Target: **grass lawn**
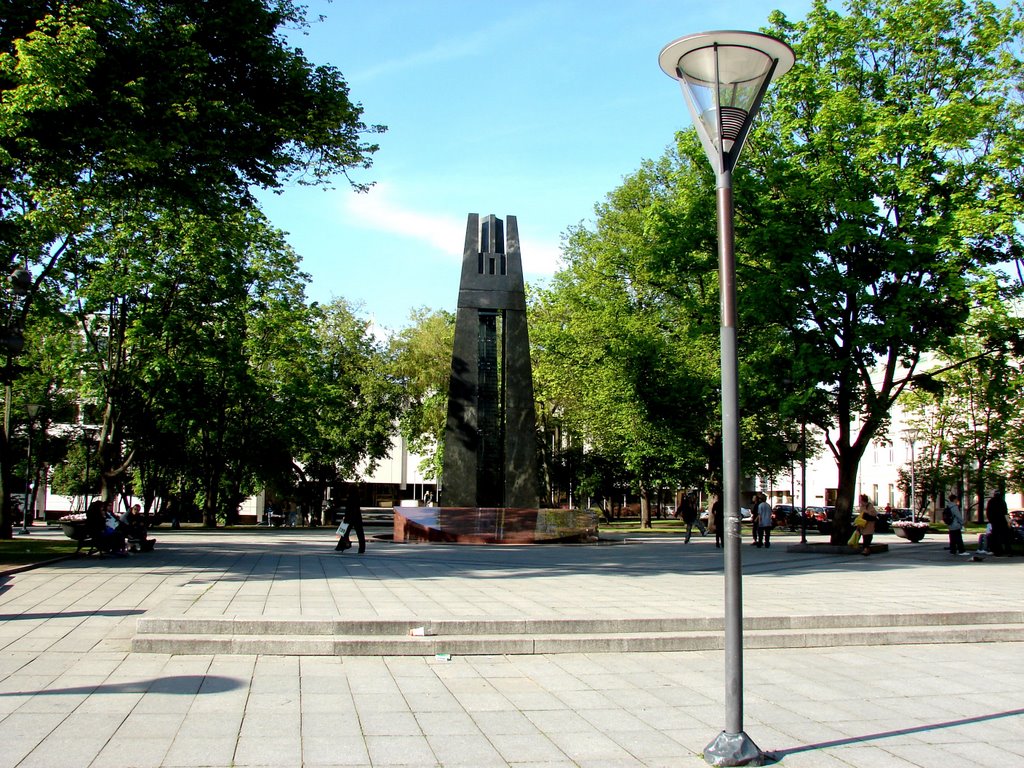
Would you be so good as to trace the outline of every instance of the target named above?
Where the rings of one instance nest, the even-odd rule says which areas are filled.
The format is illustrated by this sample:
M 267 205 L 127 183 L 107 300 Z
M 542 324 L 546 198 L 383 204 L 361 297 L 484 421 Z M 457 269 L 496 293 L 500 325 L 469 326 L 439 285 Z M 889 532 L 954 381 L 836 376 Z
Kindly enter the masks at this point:
M 68 538 L 58 539 L 29 536 L 16 536 L 9 540 L 0 540 L 0 569 L 25 565 L 75 553 L 77 546 L 76 542 Z

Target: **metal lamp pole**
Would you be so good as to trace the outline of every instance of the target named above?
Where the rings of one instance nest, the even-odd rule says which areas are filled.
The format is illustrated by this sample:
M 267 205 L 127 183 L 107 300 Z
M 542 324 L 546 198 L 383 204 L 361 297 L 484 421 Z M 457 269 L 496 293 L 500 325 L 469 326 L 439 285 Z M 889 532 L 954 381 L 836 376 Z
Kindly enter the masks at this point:
M 791 493 L 790 500 L 791 505 L 795 508 L 795 457 L 799 444 L 795 442 L 787 442 L 787 450 L 789 454 L 790 462 Z
M 27 404 L 26 409 L 29 417 L 28 426 L 28 438 L 25 489 L 23 515 L 23 524 L 19 534 L 26 535 L 30 533 L 29 528 L 33 525 L 32 516 L 32 511 L 30 507 L 31 495 L 32 461 L 32 446 L 33 428 L 34 420 L 40 408 L 39 404 Z
M 738 369 L 732 187 L 731 177 L 735 163 L 770 82 L 790 69 L 796 59 L 791 47 L 774 38 L 753 32 L 720 31 L 684 36 L 663 47 L 658 62 L 667 75 L 678 80 L 696 129 L 716 175 L 719 254 L 721 388 L 722 415 L 725 608 L 725 701 L 726 727 L 704 750 L 705 761 L 716 766 L 763 765 L 764 755 L 743 730 L 741 557 L 740 553 L 740 487 Z
M 807 455 L 806 432 L 806 423 L 802 423 L 801 426 L 801 526 L 801 543 L 806 544 L 807 509 L 806 502 L 806 463 Z
M 796 452 L 799 447 L 799 443 L 795 442 L 787 442 L 787 448 L 790 459 L 790 467 L 791 489 L 790 503 L 794 511 L 797 509 L 795 494 L 795 460 Z M 805 530 L 804 525 L 801 530 Z M 806 543 L 804 540 L 800 543 Z M 802 518 L 802 510 L 801 512 L 801 520 Z
M 915 443 L 918 436 L 918 430 L 915 428 L 907 428 L 903 433 L 905 440 L 909 443 L 911 450 L 911 489 L 910 498 L 911 522 L 916 522 L 916 486 L 915 467 L 916 463 L 915 448 Z

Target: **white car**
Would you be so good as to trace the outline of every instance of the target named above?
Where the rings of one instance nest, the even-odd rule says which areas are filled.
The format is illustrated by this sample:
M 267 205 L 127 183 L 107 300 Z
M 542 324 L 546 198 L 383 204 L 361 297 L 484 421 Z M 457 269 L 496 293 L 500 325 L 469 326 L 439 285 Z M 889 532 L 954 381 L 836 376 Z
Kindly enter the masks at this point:
M 753 518 L 751 510 L 746 508 L 740 507 L 740 518 L 741 524 L 752 524 Z M 710 513 L 707 509 L 700 514 L 700 519 L 703 524 L 707 525 Z

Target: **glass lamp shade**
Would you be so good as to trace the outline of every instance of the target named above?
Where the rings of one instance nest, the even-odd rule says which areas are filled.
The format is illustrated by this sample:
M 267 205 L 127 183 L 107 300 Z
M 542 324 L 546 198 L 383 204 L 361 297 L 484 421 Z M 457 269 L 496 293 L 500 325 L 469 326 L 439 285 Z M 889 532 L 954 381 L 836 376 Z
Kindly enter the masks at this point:
M 730 31 L 702 33 L 683 37 L 665 46 L 659 57 L 660 66 L 667 74 L 679 80 L 683 93 L 709 157 L 717 155 L 719 162 L 738 155 L 750 123 L 771 80 L 788 71 L 796 60 L 792 49 L 780 40 L 759 33 Z

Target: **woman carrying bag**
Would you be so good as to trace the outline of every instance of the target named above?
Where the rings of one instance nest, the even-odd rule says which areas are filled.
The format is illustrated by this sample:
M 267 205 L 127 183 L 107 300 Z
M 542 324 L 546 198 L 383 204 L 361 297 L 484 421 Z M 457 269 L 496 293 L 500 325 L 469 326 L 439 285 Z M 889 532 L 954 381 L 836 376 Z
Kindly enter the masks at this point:
M 858 518 L 855 522 L 855 526 L 860 530 L 863 546 L 862 555 L 868 556 L 872 553 L 870 547 L 875 529 L 875 525 L 877 517 L 877 511 L 865 493 L 860 496 L 859 513 Z M 861 524 L 861 520 L 865 521 Z

